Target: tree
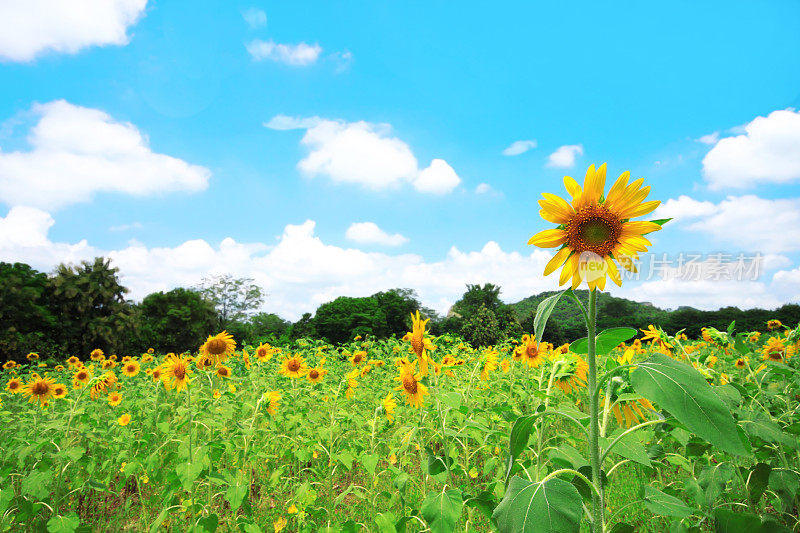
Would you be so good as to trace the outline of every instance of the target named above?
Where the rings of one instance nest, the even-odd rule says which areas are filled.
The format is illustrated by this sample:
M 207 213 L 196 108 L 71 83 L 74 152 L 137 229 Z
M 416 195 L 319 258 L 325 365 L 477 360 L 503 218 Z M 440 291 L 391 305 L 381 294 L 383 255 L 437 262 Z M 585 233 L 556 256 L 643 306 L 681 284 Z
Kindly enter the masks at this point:
M 498 320 L 494 312 L 484 305 L 481 305 L 474 314 L 470 315 L 464 323 L 461 333 L 463 338 L 472 345 L 478 347 L 493 345 L 502 339 L 503 333 L 500 329 Z
M 250 318 L 249 324 L 251 330 L 248 338 L 255 342 L 272 337 L 276 339 L 287 332 L 291 326 L 291 322 L 285 320 L 273 313 L 258 313 Z
M 512 307 L 502 302 L 499 297 L 501 291 L 500 287 L 491 283 L 487 283 L 482 286 L 477 284 L 467 284 L 467 290 L 464 294 L 452 307 L 443 325 L 443 329 L 448 332 L 459 333 L 468 340 L 476 335 L 474 331 L 480 320 L 486 320 L 496 332 L 490 335 L 486 333 L 480 334 L 482 341 L 488 338 L 494 338 L 498 341 L 511 337 L 516 337 L 522 334 L 522 328 L 519 323 Z M 477 328 L 484 332 L 488 326 Z
M 92 262 L 84 261 L 78 266 L 60 264 L 48 282 L 49 304 L 51 311 L 58 319 L 58 324 L 53 334 L 63 355 L 87 355 L 93 348 L 100 348 L 110 353 L 122 349 L 126 340 L 137 326 L 132 307 L 125 299 L 128 289 L 121 285 L 117 274 L 119 269 L 110 266 L 110 259 L 99 257 Z
M 373 335 L 381 337 L 386 336 L 386 317 L 379 305 L 378 300 L 372 297 L 361 298 L 345 297 L 338 297 L 334 301 L 323 304 L 317 309 L 314 319 L 314 325 L 318 334 L 333 343 L 341 343 L 351 339 L 358 335 Z
M 32 351 L 44 353 L 53 349 L 51 337 L 57 322 L 47 306 L 47 291 L 48 279 L 46 274 L 37 271 L 25 263 L 16 263 L 12 264 L 0 262 L 0 326 L 0 358 L 22 360 L 26 354 Z
M 208 300 L 212 302 L 217 310 L 219 318 L 219 329 L 227 329 L 231 323 L 245 321 L 248 316 L 263 305 L 266 295 L 259 286 L 255 284 L 253 278 L 236 278 L 227 274 L 220 276 L 215 276 L 204 278 L 195 290 Z
M 431 317 L 434 313 L 421 305 L 415 292 L 410 289 L 401 289 L 397 288 L 382 292 L 378 292 L 370 297 L 375 299 L 385 318 L 385 324 L 383 330 L 386 336 L 396 335 L 397 336 L 403 336 L 409 330 L 410 324 L 410 315 L 419 309 L 425 317 Z
M 142 322 L 141 329 L 142 343 L 161 352 L 180 352 L 197 349 L 214 330 L 219 322 L 214 304 L 204 298 L 197 292 L 182 288 L 177 288 L 165 293 L 161 292 L 153 293 L 145 297 L 139 307 Z
M 304 313 L 300 319 L 292 325 L 289 331 L 289 335 L 292 340 L 304 337 L 315 337 L 317 334 L 314 322 L 311 313 Z

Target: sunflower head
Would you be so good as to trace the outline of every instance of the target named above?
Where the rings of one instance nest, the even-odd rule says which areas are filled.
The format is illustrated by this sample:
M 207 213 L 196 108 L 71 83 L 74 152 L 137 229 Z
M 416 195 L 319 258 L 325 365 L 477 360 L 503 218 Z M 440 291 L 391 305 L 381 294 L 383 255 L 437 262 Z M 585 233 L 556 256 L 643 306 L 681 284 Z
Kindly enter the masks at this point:
M 533 236 L 527 243 L 546 248 L 560 248 L 545 268 L 544 274 L 548 275 L 563 266 L 559 280 L 560 286 L 571 280 L 572 288 L 577 288 L 584 280 L 591 290 L 605 288 L 606 277 L 610 277 L 617 285 L 621 285 L 621 277 L 615 261 L 628 270 L 634 270 L 633 261 L 652 244 L 643 235 L 661 229 L 662 222 L 631 221 L 631 219 L 650 213 L 659 205 L 659 201 L 643 202 L 649 193 L 649 187 L 642 188 L 643 180 L 639 179 L 629 184 L 630 172 L 624 172 L 604 197 L 606 164 L 596 169 L 594 165 L 589 167 L 582 188 L 572 177 L 564 177 L 564 184 L 571 197 L 571 203 L 551 193 L 543 193 L 540 215 L 546 220 L 558 225 L 555 229 L 545 230 Z
M 30 380 L 25 385 L 22 391 L 24 395 L 28 397 L 30 402 L 34 403 L 38 401 L 40 405 L 44 406 L 49 400 L 55 397 L 55 388 L 56 384 L 53 378 L 47 377 L 42 378 L 36 374 L 33 374 Z
M 134 360 L 130 360 L 123 363 L 122 368 L 122 372 L 125 376 L 130 377 L 134 377 L 139 373 L 140 369 L 140 363 Z
M 13 394 L 17 393 L 21 393 L 23 389 L 23 382 L 18 378 L 11 378 L 7 383 L 5 390 Z
M 307 373 L 308 369 L 304 358 L 299 354 L 295 354 L 284 358 L 281 364 L 281 369 L 280 373 L 286 377 L 297 378 L 303 377 Z
M 221 333 L 208 337 L 207 341 L 201 346 L 200 350 L 201 354 L 209 357 L 216 363 L 224 362 L 230 355 L 234 353 L 236 345 L 232 335 L 223 330 Z
M 216 369 L 216 375 L 221 378 L 230 378 L 232 375 L 232 371 L 230 367 L 223 365 L 218 365 Z

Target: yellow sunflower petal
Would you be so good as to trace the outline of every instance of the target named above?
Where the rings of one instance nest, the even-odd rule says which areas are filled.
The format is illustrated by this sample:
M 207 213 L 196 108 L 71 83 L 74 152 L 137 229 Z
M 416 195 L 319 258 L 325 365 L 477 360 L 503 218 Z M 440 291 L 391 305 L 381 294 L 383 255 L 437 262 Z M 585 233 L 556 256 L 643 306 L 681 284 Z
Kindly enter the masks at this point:
M 582 188 L 575 179 L 569 176 L 564 176 L 564 184 L 567 191 L 572 198 L 572 203 L 574 207 L 577 199 L 580 198 L 582 192 Z
M 649 221 L 630 221 L 623 224 L 621 236 L 643 235 L 663 229 L 660 225 Z
M 608 255 L 605 260 L 608 267 L 607 271 L 609 276 L 616 285 L 621 286 L 621 277 L 619 271 L 616 266 L 613 259 Z
M 559 285 L 562 285 L 568 281 L 575 273 L 577 266 L 578 255 L 577 254 L 570 257 L 566 262 L 563 268 L 559 278 Z
M 533 244 L 537 246 L 546 248 L 559 246 L 565 242 L 568 234 L 563 230 L 557 229 L 548 229 L 540 232 L 530 238 L 528 244 Z
M 550 274 L 559 268 L 567 259 L 570 255 L 571 251 L 570 249 L 565 247 L 558 251 L 550 261 L 548 262 L 544 271 L 544 275 L 546 276 Z
M 661 202 L 657 200 L 652 201 L 644 202 L 633 208 L 626 210 L 621 213 L 621 217 L 629 219 L 634 218 L 645 215 L 653 211 L 659 206 Z
M 622 174 L 619 177 L 611 188 L 606 199 L 606 203 L 610 209 L 614 206 L 617 201 L 621 198 L 626 188 L 627 183 L 630 177 L 630 172 L 627 171 Z

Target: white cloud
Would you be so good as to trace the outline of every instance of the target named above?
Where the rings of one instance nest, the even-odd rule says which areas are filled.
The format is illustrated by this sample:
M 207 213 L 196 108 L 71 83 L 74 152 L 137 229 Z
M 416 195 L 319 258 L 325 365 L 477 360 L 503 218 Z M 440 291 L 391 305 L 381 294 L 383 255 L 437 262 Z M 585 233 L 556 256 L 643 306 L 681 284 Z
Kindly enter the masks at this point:
M 295 45 L 275 43 L 271 40 L 267 41 L 256 39 L 245 45 L 248 51 L 255 61 L 268 60 L 294 66 L 306 66 L 316 62 L 323 49 L 317 44 L 310 45 L 304 42 Z
M 267 22 L 267 18 L 266 14 L 263 10 L 253 7 L 243 10 L 242 15 L 244 19 L 250 28 L 257 29 L 266 26 Z
M 717 212 L 717 206 L 713 203 L 709 201 L 699 201 L 682 194 L 678 199 L 670 199 L 660 205 L 652 215 L 652 219 L 657 219 L 672 218 L 674 222 L 711 215 Z
M 753 195 L 731 196 L 717 204 L 707 201 L 701 202 L 684 195 L 676 199 L 671 199 L 657 209 L 653 216 L 657 218 L 675 216 L 679 221 L 696 220 L 683 227 L 688 230 L 703 233 L 713 238 L 716 242 L 731 245 L 737 250 L 758 251 L 768 253 L 790 252 L 800 250 L 800 198 L 778 199 L 773 200 L 761 198 Z
M 435 194 L 447 194 L 460 184 L 461 180 L 451 166 L 441 159 L 433 159 L 430 166 L 420 171 L 413 183 L 414 188 L 421 192 Z
M 559 147 L 556 151 L 549 155 L 547 165 L 548 167 L 567 168 L 574 167 L 576 156 L 583 155 L 583 146 L 579 144 L 580 145 L 566 145 Z
M 78 2 L 66 0 L 6 0 L 0 3 L 0 59 L 21 62 L 32 61 L 38 56 L 48 51 L 71 54 L 89 46 L 124 45 L 128 42 L 127 29 L 137 21 L 144 12 L 147 0 L 82 0 Z
M 391 235 L 380 229 L 378 225 L 373 222 L 363 222 L 361 223 L 353 223 L 347 230 L 345 236 L 351 241 L 363 244 L 377 244 L 387 246 L 398 246 L 406 243 L 409 239 L 401 234 L 397 233 Z
M 695 140 L 703 144 L 712 145 L 717 143 L 719 139 L 720 135 L 720 131 L 716 131 L 701 137 Z
M 488 184 L 486 183 L 481 183 L 476 187 L 475 192 L 478 194 L 486 194 L 492 191 L 492 187 Z
M 263 125 L 269 129 L 278 130 L 309 129 L 319 124 L 323 120 L 318 116 L 304 118 L 302 117 L 292 117 L 280 114 L 272 118 L 269 122 L 263 123 Z
M 173 191 L 199 191 L 206 188 L 210 177 L 210 170 L 173 157 L 152 152 L 147 139 L 133 124 L 117 122 L 103 111 L 77 106 L 62 100 L 33 106 L 33 113 L 40 117 L 39 122 L 29 131 L 28 140 L 31 147 L 30 151 L 0 152 L 0 201 L 10 205 L 25 205 L 53 209 L 74 203 L 89 201 L 97 192 L 116 192 L 140 196 Z
M 109 227 L 109 231 L 116 232 L 128 231 L 135 229 L 140 229 L 144 226 L 139 221 L 128 224 L 123 224 Z
M 508 156 L 514 156 L 519 155 L 528 151 L 534 148 L 538 145 L 536 140 L 518 140 L 513 143 L 503 150 L 503 155 Z
M 307 129 L 301 141 L 310 153 L 297 164 L 300 171 L 310 177 L 325 176 L 337 183 L 357 184 L 373 190 L 380 190 L 396 188 L 403 184 L 411 184 L 420 192 L 435 194 L 444 194 L 452 191 L 461 181 L 450 165 L 442 159 L 434 159 L 426 169 L 420 169 L 417 160 L 408 144 L 393 135 L 389 124 L 376 124 L 363 121 L 349 122 L 312 117 L 306 118 L 277 115 L 264 125 L 269 128 L 278 130 Z
M 746 125 L 744 134 L 720 139 L 703 158 L 703 173 L 711 189 L 717 190 L 728 187 L 735 188 L 746 188 L 762 183 L 788 183 L 800 179 L 800 113 L 789 109 L 771 112 L 767 117 L 758 117 Z

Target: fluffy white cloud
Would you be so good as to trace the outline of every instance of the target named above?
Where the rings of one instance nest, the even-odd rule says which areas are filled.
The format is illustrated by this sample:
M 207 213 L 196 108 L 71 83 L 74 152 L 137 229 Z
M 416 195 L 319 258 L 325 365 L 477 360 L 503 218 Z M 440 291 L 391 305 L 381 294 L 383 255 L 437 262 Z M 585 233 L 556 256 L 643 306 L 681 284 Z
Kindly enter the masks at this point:
M 717 212 L 717 206 L 713 203 L 709 201 L 699 201 L 682 194 L 678 199 L 670 199 L 660 205 L 653 214 L 652 218 L 657 219 L 672 218 L 674 222 L 711 215 Z
M 576 156 L 583 154 L 583 146 L 579 144 L 580 145 L 565 145 L 560 147 L 548 156 L 547 166 L 559 168 L 569 168 L 575 165 Z
M 103 255 L 111 258 L 134 299 L 140 299 L 151 292 L 195 285 L 205 276 L 226 273 L 239 277 L 251 277 L 269 293 L 266 309 L 294 319 L 341 295 L 364 296 L 395 287 L 414 287 L 425 304 L 443 313 L 464 293 L 466 283 L 497 283 L 503 288 L 502 299 L 511 302 L 542 291 L 556 289 L 556 276 L 541 276 L 551 253 L 536 248 L 529 254 L 503 251 L 497 243 L 490 241 L 479 251 L 463 252 L 453 246 L 442 260 L 427 261 L 415 254 L 368 253 L 357 249 L 327 245 L 314 235 L 315 223 L 310 220 L 298 225 L 287 225 L 275 246 L 268 246 L 262 243 L 239 243 L 228 237 L 215 247 L 203 240 L 191 240 L 174 247 L 150 248 L 135 242 L 120 250 L 101 250 L 81 241 L 75 244 L 51 242 L 47 234 L 54 221 L 48 213 L 34 208 L 14 207 L 0 222 L 0 256 L 6 261 L 21 261 L 47 272 L 60 262 L 76 262 Z M 710 310 L 724 305 L 771 308 L 796 299 L 800 292 L 800 269 L 776 271 L 769 279 L 762 274 L 757 280 L 746 275 L 741 279 L 703 279 L 714 272 L 734 273 L 735 265 L 712 260 L 705 261 L 699 272 L 674 268 L 661 277 L 636 284 L 626 282 L 621 289 L 609 287 L 614 294 L 668 308 L 686 305 Z M 786 257 L 764 257 L 773 267 L 786 265 Z
M 433 159 L 430 165 L 426 168 L 421 170 L 413 182 L 414 188 L 421 192 L 435 194 L 447 194 L 460 184 L 461 180 L 451 166 L 441 159 Z
M 408 242 L 408 238 L 398 233 L 390 235 L 373 222 L 363 222 L 361 223 L 353 223 L 347 230 L 345 235 L 347 239 L 358 243 L 367 244 L 377 244 L 387 246 L 398 246 Z
M 700 202 L 684 195 L 675 200 L 673 198 L 658 208 L 654 214 L 656 218 L 675 216 L 679 221 L 696 220 L 682 227 L 687 230 L 703 233 L 713 238 L 716 242 L 731 245 L 737 250 L 759 251 L 766 253 L 780 253 L 800 250 L 800 199 L 765 199 L 752 195 L 730 196 L 716 205 L 711 202 Z
M 800 113 L 790 109 L 771 112 L 767 117 L 758 117 L 746 125 L 743 134 L 720 139 L 703 158 L 703 173 L 711 188 L 716 190 L 728 187 L 737 188 L 744 188 L 763 183 L 787 183 L 800 179 Z
M 21 61 L 30 61 L 46 51 L 65 53 L 75 53 L 84 48 L 95 45 L 123 45 L 128 43 L 127 29 L 137 21 L 144 11 L 147 0 L 82 0 L 78 2 L 67 0 L 7 0 L 0 3 L 0 60 Z
M 33 113 L 41 117 L 27 137 L 31 147 L 30 151 L 0 152 L 0 201 L 10 205 L 26 205 L 51 209 L 78 202 L 88 201 L 96 192 L 116 192 L 140 196 L 173 191 L 199 191 L 206 188 L 210 177 L 210 170 L 173 157 L 153 152 L 148 145 L 148 140 L 133 124 L 117 122 L 103 111 L 77 106 L 62 100 L 33 106 Z
M 513 143 L 503 150 L 503 155 L 508 156 L 514 156 L 519 155 L 528 151 L 534 148 L 538 145 L 536 140 L 518 140 Z
M 701 137 L 695 140 L 703 144 L 712 145 L 717 143 L 719 139 L 720 135 L 720 131 L 716 131 Z
M 306 66 L 316 62 L 322 52 L 322 48 L 317 44 L 310 45 L 304 42 L 295 45 L 275 43 L 271 40 L 267 41 L 256 39 L 246 45 L 247 50 L 255 61 L 268 60 L 294 66 Z
M 244 19 L 249 26 L 254 29 L 260 28 L 266 26 L 267 22 L 267 18 L 266 14 L 263 10 L 253 7 L 243 10 L 242 15 Z
M 426 169 L 420 169 L 417 160 L 408 144 L 393 135 L 389 124 L 376 124 L 363 121 L 349 122 L 312 117 L 306 118 L 277 115 L 263 125 L 274 130 L 307 129 L 301 141 L 310 153 L 297 164 L 300 171 L 308 176 L 325 176 L 338 183 L 357 184 L 373 190 L 396 188 L 403 184 L 409 183 L 420 192 L 435 194 L 449 193 L 462 182 L 451 166 L 441 159 L 434 159 Z

